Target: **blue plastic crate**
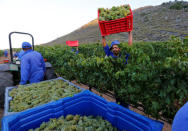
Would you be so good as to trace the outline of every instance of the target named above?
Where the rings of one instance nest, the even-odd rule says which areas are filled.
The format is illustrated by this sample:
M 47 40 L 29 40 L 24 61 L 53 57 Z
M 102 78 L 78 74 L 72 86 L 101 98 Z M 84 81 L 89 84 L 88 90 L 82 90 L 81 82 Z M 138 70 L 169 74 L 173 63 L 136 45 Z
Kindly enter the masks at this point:
M 118 128 L 121 131 L 121 130 L 142 131 L 161 131 L 163 127 L 163 123 L 158 121 L 156 121 L 141 115 L 121 106 L 113 102 L 109 102 L 107 101 L 103 98 L 93 93 L 88 90 L 83 91 L 83 92 L 76 94 L 72 97 L 68 97 L 52 102 L 39 106 L 29 109 L 19 113 L 3 117 L 2 122 L 2 131 L 21 131 L 39 127 L 42 122 L 47 122 L 51 118 L 58 118 L 63 115 L 64 116 L 71 114 L 76 115 L 76 114 L 89 116 L 90 115 L 97 116 L 101 116 L 105 119 L 109 121 L 113 126 Z
M 9 96 L 9 92 L 14 88 L 18 88 L 15 86 L 13 87 L 7 87 L 5 91 L 5 97 L 4 112 L 4 116 L 8 116 L 7 115 L 18 113 L 16 112 L 9 112 L 9 104 L 12 99 L 13 98 Z M 59 79 L 64 81 L 65 82 L 69 83 L 69 85 L 73 86 L 82 90 L 86 90 L 84 88 L 80 88 L 80 87 L 76 85 L 61 77 L 59 77 L 55 79 L 51 79 L 53 80 L 55 80 Z M 28 84 L 25 86 L 29 85 L 28 86 L 32 84 Z M 47 80 L 47 81 L 51 81 L 52 80 Z

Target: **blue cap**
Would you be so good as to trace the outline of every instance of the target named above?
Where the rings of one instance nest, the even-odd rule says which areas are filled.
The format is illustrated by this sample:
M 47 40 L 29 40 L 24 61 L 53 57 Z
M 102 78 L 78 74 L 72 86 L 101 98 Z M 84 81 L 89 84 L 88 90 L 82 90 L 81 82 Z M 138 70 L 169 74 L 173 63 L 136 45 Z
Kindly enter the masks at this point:
M 28 42 L 24 42 L 22 43 L 22 47 L 23 49 L 27 48 L 31 48 L 31 44 Z
M 115 41 L 112 41 L 110 48 L 110 51 L 112 49 L 113 45 L 119 45 L 121 43 L 117 40 L 113 40 Z

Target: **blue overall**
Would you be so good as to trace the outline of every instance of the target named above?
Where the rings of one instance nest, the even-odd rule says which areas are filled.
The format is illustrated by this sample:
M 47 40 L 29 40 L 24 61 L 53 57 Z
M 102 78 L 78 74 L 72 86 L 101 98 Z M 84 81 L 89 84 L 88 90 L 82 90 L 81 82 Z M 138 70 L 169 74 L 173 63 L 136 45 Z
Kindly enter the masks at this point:
M 30 83 L 34 83 L 42 81 L 44 78 L 45 68 L 45 64 L 44 60 L 42 56 L 39 52 L 35 51 L 34 52 L 31 48 L 30 50 L 28 50 L 22 55 L 21 62 L 21 79 L 20 83 L 21 85 L 26 84 L 29 82 Z

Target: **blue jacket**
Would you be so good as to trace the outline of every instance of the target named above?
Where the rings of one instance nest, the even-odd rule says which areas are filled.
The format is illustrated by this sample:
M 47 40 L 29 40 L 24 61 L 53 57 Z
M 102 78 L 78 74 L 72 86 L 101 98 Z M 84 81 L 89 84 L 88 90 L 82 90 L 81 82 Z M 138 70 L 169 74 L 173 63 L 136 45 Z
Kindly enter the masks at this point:
M 174 118 L 172 126 L 172 131 L 188 131 L 188 101 L 184 106 L 179 109 Z
M 42 81 L 44 78 L 45 68 L 45 64 L 44 60 L 42 56 L 39 52 L 34 51 L 31 49 L 25 52 L 24 53 L 21 59 L 21 79 L 20 83 L 21 85 L 26 84 L 28 83 L 26 82 L 33 83 L 34 83 Z
M 103 46 L 105 54 L 109 57 L 110 55 L 112 58 L 116 58 L 121 57 L 121 53 L 120 52 L 119 56 L 115 56 L 113 53 L 113 51 L 112 53 L 108 45 L 106 43 L 106 46 L 104 48 Z M 124 64 L 126 65 L 128 62 L 128 58 L 130 55 L 129 54 L 125 54 L 125 60 Z

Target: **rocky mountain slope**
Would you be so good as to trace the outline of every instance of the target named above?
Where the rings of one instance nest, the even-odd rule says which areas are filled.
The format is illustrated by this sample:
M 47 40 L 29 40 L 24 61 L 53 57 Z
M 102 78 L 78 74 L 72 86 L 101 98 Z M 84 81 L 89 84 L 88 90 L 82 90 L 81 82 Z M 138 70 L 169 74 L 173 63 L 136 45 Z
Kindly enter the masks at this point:
M 169 39 L 172 35 L 174 36 L 178 36 L 182 38 L 186 36 L 188 36 L 188 2 L 168 2 L 162 4 L 158 6 L 149 6 L 140 8 L 133 11 L 133 41 L 165 41 Z M 68 40 L 79 40 L 79 43 L 91 43 L 100 42 L 101 40 L 100 30 L 98 25 L 98 21 L 99 20 L 95 19 L 78 29 L 66 35 L 56 39 L 48 43 L 45 44 L 49 45 L 60 44 L 64 44 Z M 124 33 L 120 33 L 107 36 L 107 40 L 112 40 L 117 39 L 123 42 L 128 40 L 128 33 L 126 32 L 122 32 Z

